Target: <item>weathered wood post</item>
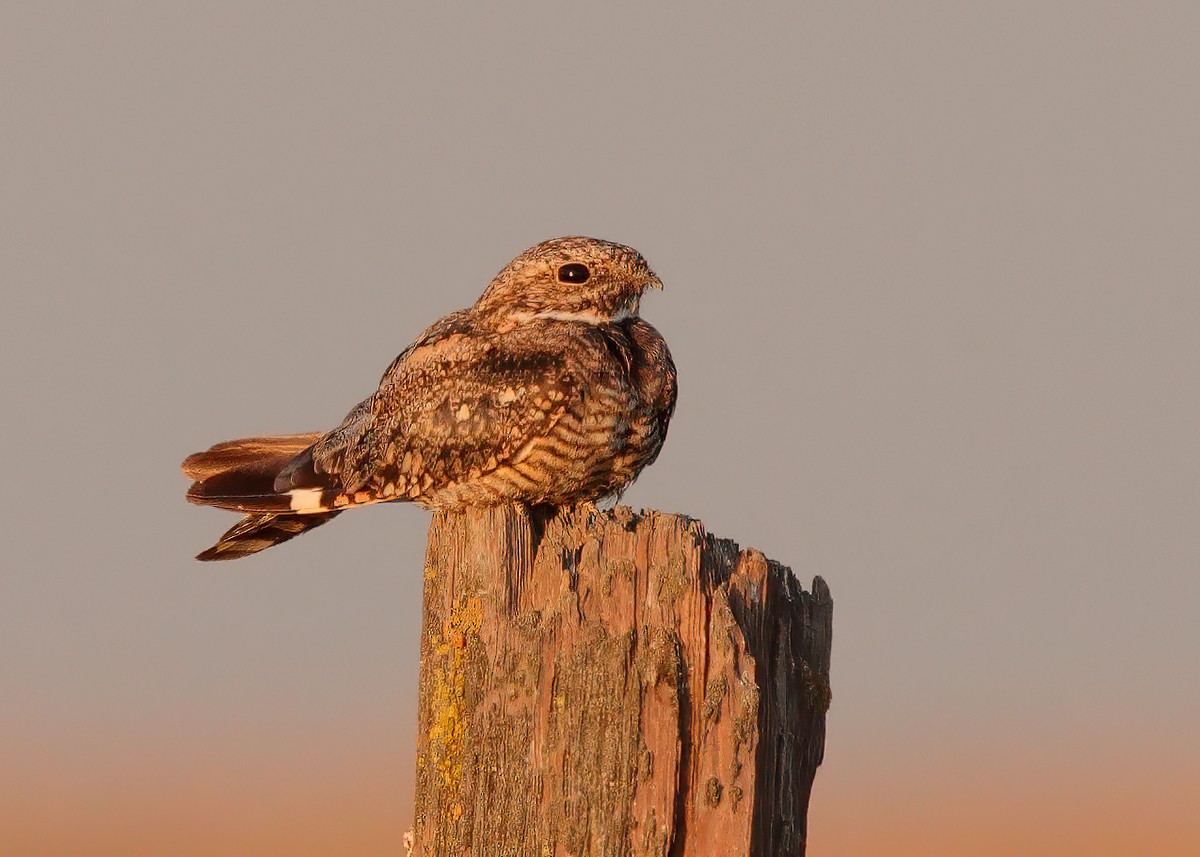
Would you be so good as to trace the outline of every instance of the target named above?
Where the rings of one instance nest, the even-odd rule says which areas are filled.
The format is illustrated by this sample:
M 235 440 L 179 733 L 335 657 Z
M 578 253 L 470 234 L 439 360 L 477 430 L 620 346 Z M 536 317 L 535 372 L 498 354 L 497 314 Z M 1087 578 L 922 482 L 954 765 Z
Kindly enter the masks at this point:
M 625 507 L 606 514 L 588 505 L 562 510 L 487 509 L 433 516 L 426 563 L 420 680 L 415 856 L 554 857 L 561 855 L 688 857 L 773 857 L 804 854 L 807 805 L 816 768 L 822 760 L 833 608 L 827 586 L 818 576 L 806 594 L 787 569 L 735 544 L 709 536 L 696 520 L 653 512 L 636 515 Z

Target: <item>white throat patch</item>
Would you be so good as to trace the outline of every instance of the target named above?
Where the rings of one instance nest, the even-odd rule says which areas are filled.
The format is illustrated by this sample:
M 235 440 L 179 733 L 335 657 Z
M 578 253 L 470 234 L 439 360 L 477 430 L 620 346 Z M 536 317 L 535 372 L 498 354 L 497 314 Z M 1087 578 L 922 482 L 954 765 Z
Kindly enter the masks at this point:
M 569 312 L 548 310 L 535 313 L 518 313 L 513 316 L 521 321 L 528 321 L 538 319 L 577 322 L 593 325 L 598 325 L 623 321 L 635 315 L 625 309 L 610 317 L 590 312 Z
M 541 319 L 576 322 L 594 325 L 617 323 L 628 319 L 637 317 L 640 303 L 640 297 L 634 297 L 610 317 L 593 312 L 575 312 L 551 310 L 546 310 L 538 312 L 526 312 L 514 313 L 512 317 L 523 322 Z

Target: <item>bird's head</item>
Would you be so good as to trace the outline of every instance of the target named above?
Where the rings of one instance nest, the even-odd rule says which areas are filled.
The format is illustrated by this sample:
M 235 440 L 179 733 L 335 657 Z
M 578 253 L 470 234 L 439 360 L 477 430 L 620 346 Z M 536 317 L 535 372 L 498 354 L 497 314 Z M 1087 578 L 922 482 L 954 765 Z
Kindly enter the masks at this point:
M 594 324 L 616 321 L 638 315 L 640 297 L 647 287 L 662 288 L 662 284 L 639 252 L 627 246 L 588 237 L 573 236 L 553 239 L 534 246 L 517 257 L 497 275 L 475 305 L 476 312 L 519 320 L 538 318 L 568 320 Z

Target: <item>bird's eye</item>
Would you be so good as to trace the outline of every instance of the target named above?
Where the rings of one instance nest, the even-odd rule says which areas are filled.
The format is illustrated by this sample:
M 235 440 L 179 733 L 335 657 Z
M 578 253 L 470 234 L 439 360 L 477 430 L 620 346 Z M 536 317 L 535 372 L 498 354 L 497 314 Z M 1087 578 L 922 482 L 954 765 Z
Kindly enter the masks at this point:
M 586 265 L 578 263 L 571 263 L 561 266 L 558 270 L 557 277 L 560 282 L 574 284 L 584 284 L 590 277 L 590 271 Z

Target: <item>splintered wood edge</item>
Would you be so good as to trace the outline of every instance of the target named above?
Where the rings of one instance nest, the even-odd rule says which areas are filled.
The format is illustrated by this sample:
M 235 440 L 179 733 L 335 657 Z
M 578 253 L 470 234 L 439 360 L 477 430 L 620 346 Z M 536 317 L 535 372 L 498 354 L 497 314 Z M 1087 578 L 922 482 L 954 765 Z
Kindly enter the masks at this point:
M 473 532 L 506 532 L 511 536 L 516 528 L 527 528 L 533 532 L 535 550 L 551 525 L 560 530 L 578 529 L 582 535 L 595 535 L 614 525 L 631 532 L 645 525 L 673 525 L 692 535 L 719 560 L 717 567 L 736 572 L 748 558 L 765 563 L 767 574 L 782 583 L 789 594 L 805 595 L 820 603 L 832 603 L 830 588 L 821 576 L 814 576 L 807 591 L 790 566 L 769 558 L 756 548 L 743 548 L 737 541 L 710 533 L 701 521 L 688 515 L 644 508 L 636 511 L 628 506 L 619 505 L 609 510 L 601 510 L 589 502 L 570 507 L 531 507 L 520 505 L 507 505 L 471 508 L 459 511 L 436 511 L 430 522 L 430 546 L 435 532 L 440 537 L 447 528 L 455 528 L 455 519 L 468 518 Z

